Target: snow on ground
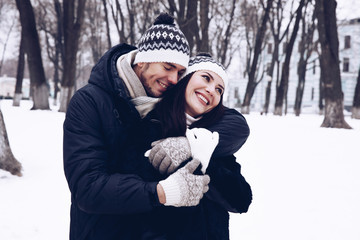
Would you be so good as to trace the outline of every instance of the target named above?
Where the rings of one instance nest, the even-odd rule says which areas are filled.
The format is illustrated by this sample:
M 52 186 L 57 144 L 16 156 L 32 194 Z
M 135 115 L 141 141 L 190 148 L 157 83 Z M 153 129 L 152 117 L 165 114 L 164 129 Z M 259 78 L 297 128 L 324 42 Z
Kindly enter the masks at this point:
M 360 129 L 360 121 L 345 117 L 354 130 L 320 128 L 323 116 L 304 114 L 300 117 L 290 115 L 281 117 L 275 116 L 261 116 L 257 113 L 246 115 L 252 133 L 241 150 L 236 154 L 242 166 L 242 172 L 252 187 L 254 200 L 247 214 L 230 214 L 230 235 L 232 240 L 316 240 L 360 240 L 360 173 L 360 155 L 359 151 Z M 24 165 L 23 177 L 16 177 L 0 169 L 0 240 L 63 240 L 68 238 L 70 196 L 63 173 L 62 162 L 62 125 L 65 114 L 57 112 L 56 107 L 51 111 L 29 111 L 32 105 L 30 101 L 23 101 L 20 108 L 12 107 L 10 100 L 1 100 L 0 104 L 5 120 L 11 147 L 15 157 Z

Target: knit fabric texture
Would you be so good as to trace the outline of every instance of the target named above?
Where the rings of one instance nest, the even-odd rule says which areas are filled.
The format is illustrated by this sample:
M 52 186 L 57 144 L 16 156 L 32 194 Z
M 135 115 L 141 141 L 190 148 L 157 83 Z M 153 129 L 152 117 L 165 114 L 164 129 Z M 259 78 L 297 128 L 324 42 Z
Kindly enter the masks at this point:
M 149 155 L 149 160 L 154 167 L 156 169 L 162 174 L 166 173 L 169 174 L 175 171 L 179 166 L 183 162 L 191 157 L 191 152 L 189 143 L 186 137 L 181 136 L 179 137 L 171 137 L 152 143 L 152 148 Z
M 200 163 L 198 160 L 193 160 L 188 163 L 182 168 L 177 171 L 164 180 L 159 182 L 163 188 L 166 196 L 166 201 L 165 205 L 170 206 L 180 207 L 185 206 L 195 206 L 199 203 L 203 196 L 208 190 L 208 186 L 210 179 L 208 175 L 194 175 L 193 173 Z
M 189 61 L 188 67 L 186 71 L 182 77 L 183 78 L 187 75 L 196 71 L 203 70 L 208 70 L 214 72 L 221 77 L 224 83 L 225 90 L 228 84 L 228 77 L 226 72 L 225 69 L 222 64 L 217 61 L 209 55 L 196 55 L 198 56 L 191 57 Z
M 188 141 L 186 137 L 170 137 L 161 142 L 160 145 L 165 152 L 171 159 L 174 163 L 174 164 L 178 166 L 185 160 L 189 159 L 191 156 L 190 147 Z
M 142 62 L 164 62 L 175 63 L 187 68 L 190 54 L 190 48 L 187 40 L 185 36 L 180 29 L 176 27 L 173 23 L 174 20 L 171 16 L 167 15 L 165 16 L 171 21 L 156 21 L 143 35 L 138 43 L 138 52 L 135 58 L 134 63 L 135 64 Z

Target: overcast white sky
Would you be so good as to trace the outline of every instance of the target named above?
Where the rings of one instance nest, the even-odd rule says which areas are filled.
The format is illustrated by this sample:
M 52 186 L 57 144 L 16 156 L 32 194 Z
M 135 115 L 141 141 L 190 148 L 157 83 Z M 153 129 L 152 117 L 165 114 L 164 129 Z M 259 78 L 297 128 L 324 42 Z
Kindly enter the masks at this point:
M 337 9 L 337 16 L 338 20 L 349 19 L 355 18 L 359 18 L 360 16 L 360 1 L 358 0 L 337 0 L 338 4 Z

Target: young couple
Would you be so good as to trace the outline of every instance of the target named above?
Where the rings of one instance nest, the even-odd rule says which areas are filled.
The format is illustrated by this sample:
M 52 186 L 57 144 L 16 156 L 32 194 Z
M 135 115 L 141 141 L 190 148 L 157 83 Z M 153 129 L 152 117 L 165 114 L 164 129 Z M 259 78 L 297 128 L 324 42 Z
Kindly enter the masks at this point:
M 64 124 L 64 142 L 63 147 L 65 175 L 71 192 L 71 210 L 70 239 L 228 239 L 228 211 L 239 212 L 246 212 L 251 202 L 252 197 L 250 187 L 240 173 L 240 166 L 233 155 L 245 142 L 249 134 L 249 128 L 243 116 L 235 110 L 225 108 L 222 104 L 223 93 L 227 84 L 227 76 L 221 65 L 208 56 L 197 56 L 189 60 L 189 46 L 182 32 L 174 25 L 172 17 L 162 13 L 139 41 L 138 48 L 123 44 L 114 47 L 107 52 L 94 67 L 87 85 L 75 93 L 69 105 Z

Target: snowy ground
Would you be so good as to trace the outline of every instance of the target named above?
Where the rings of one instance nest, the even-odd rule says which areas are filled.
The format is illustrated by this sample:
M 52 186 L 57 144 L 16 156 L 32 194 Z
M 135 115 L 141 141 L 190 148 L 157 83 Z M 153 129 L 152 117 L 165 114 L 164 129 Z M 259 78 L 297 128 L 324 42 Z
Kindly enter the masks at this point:
M 230 227 L 231 240 L 252 240 L 360 240 L 360 155 L 359 151 L 360 135 L 360 120 L 354 120 L 346 117 L 347 122 L 355 129 L 351 130 L 319 128 L 324 117 L 313 115 L 304 115 L 297 117 L 290 115 L 285 117 L 263 116 L 254 113 L 246 116 L 251 129 L 251 135 L 244 147 L 236 154 L 242 166 L 242 172 L 252 186 L 254 199 L 248 213 L 239 215 L 231 214 Z M 23 177 L 15 177 L 0 169 L 0 240 L 66 240 L 68 235 L 70 197 L 62 169 L 62 125 L 65 115 L 56 111 L 29 111 L 31 103 L 23 101 L 20 108 L 11 107 L 11 101 L 3 100 L 0 103 L 5 120 L 11 147 L 15 156 L 24 165 Z

